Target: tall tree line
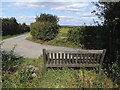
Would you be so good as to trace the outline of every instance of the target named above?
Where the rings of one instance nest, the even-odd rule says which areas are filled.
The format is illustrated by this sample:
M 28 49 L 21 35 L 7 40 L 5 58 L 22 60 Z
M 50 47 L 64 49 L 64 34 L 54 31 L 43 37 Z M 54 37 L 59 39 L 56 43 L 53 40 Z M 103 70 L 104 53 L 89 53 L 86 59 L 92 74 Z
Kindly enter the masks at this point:
M 25 23 L 21 24 L 18 24 L 16 19 L 13 17 L 10 18 L 3 18 L 2 21 L 2 36 L 11 35 L 13 35 L 23 33 L 29 31 L 30 31 L 29 25 L 28 27 Z

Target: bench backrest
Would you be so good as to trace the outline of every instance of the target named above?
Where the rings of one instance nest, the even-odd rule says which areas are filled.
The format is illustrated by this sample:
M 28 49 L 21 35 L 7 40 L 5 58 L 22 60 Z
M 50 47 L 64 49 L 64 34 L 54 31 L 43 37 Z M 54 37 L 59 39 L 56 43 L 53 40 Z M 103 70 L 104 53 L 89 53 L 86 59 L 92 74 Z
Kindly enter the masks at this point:
M 82 64 L 80 63 L 85 64 L 98 64 L 102 65 L 103 60 L 105 55 L 106 49 L 100 50 L 86 50 L 72 51 L 63 51 L 53 50 L 49 50 L 43 49 L 43 52 L 44 64 L 57 64 L 55 65 L 64 64 Z

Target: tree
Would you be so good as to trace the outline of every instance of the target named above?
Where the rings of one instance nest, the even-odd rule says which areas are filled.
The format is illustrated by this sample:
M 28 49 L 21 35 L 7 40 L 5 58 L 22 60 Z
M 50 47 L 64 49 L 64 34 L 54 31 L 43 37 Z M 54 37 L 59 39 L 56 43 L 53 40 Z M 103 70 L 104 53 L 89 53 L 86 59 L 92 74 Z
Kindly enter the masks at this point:
M 104 34 L 109 37 L 105 37 L 108 39 L 108 42 L 106 46 L 108 46 L 107 49 L 109 50 L 107 50 L 109 54 L 109 57 L 112 61 L 119 60 L 120 58 L 119 54 L 120 56 L 120 29 L 119 31 L 120 25 L 120 2 L 97 2 L 99 3 L 94 3 L 96 6 L 98 10 L 99 11 L 93 11 L 100 19 L 104 18 L 104 21 L 103 26 L 106 27 L 107 27 L 107 33 Z
M 17 20 L 13 17 L 9 18 L 3 18 L 2 21 L 2 34 L 3 36 L 10 35 L 18 34 L 28 31 L 30 31 L 30 29 L 24 22 L 22 25 L 17 23 Z
M 54 24 L 57 24 L 59 20 L 60 19 L 56 16 L 49 14 L 44 14 L 46 13 L 42 14 L 41 14 L 39 18 L 37 15 L 36 19 L 36 23 L 37 21 L 42 22 L 50 22 Z
M 57 22 L 58 24 L 58 20 L 57 16 L 54 16 L 50 14 L 41 14 L 39 18 L 37 15 L 36 20 L 36 22 L 31 24 L 30 26 L 31 34 L 34 39 L 40 39 L 44 41 L 48 41 L 55 38 L 58 33 L 59 24 L 58 26 Z

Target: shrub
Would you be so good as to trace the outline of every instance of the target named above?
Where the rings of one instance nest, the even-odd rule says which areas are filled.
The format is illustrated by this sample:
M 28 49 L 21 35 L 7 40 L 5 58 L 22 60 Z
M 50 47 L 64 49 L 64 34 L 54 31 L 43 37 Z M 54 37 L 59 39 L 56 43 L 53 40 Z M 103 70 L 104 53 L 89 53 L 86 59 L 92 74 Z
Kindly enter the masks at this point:
M 56 34 L 57 36 L 58 30 L 58 25 L 57 24 L 53 24 L 49 22 L 34 22 L 36 23 L 32 23 L 30 26 L 31 32 L 32 37 L 35 39 L 40 39 L 44 41 L 47 41 L 52 39 L 55 38 Z
M 80 46 L 82 44 L 83 46 L 84 42 L 84 33 L 85 27 L 75 27 L 71 28 L 68 32 L 67 37 L 68 35 L 68 40 L 73 42 L 77 45 Z
M 90 49 L 100 49 L 107 48 L 107 46 L 105 46 L 107 42 L 107 38 L 104 38 L 107 36 L 103 36 L 105 35 L 103 34 L 108 32 L 102 27 L 98 26 L 83 26 L 85 27 L 81 26 L 79 27 L 74 27 L 69 30 L 68 35 L 68 40 L 72 41 L 77 45 L 79 46 L 80 44 L 84 45 L 85 48 Z
M 31 24 L 30 26 L 31 32 L 32 37 L 35 39 L 39 39 L 44 41 L 48 41 L 49 40 L 54 39 L 58 32 L 59 25 L 57 24 L 59 20 L 60 19 L 56 18 L 58 17 L 50 14 L 41 14 L 39 18 L 37 15 L 36 20 L 36 22 Z

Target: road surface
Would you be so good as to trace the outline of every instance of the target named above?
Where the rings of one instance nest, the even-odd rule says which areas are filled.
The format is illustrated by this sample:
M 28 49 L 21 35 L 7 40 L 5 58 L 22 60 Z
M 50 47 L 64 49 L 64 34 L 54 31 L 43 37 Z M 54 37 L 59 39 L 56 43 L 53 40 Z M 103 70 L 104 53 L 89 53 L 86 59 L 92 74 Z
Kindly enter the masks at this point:
M 15 37 L 7 39 L 4 39 L 3 42 L 4 42 L 2 46 L 2 49 L 8 51 L 9 51 L 13 48 L 16 43 L 17 47 L 16 45 L 14 52 L 17 56 L 18 55 L 22 56 L 26 58 L 26 57 L 29 58 L 36 58 L 43 54 L 42 51 L 44 48 L 48 50 L 64 50 L 62 51 L 67 50 L 71 51 L 76 50 L 80 50 L 78 49 L 70 48 L 66 47 L 54 46 L 48 45 L 44 45 L 37 43 L 31 42 L 33 41 L 26 40 L 26 36 L 27 37 L 31 34 L 26 34 L 22 35 Z

